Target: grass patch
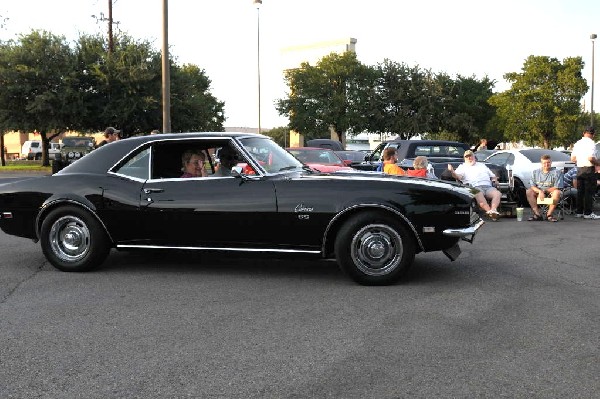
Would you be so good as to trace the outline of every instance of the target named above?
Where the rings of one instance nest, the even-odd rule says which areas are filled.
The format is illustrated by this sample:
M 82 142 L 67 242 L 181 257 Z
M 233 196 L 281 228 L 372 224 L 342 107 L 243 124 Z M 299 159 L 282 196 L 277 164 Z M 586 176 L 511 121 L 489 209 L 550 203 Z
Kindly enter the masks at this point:
M 6 166 L 0 166 L 0 173 L 5 172 L 29 172 L 27 171 L 36 172 L 40 171 L 45 172 L 51 172 L 51 166 L 42 166 L 41 161 L 14 160 L 9 160 L 11 161 L 6 161 Z

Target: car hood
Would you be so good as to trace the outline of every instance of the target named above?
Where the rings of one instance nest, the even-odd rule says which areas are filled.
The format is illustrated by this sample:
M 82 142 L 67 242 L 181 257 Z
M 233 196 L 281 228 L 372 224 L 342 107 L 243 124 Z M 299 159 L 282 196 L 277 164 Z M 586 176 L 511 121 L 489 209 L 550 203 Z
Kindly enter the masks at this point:
M 381 172 L 371 171 L 362 171 L 351 168 L 348 170 L 342 170 L 331 173 L 311 174 L 301 174 L 299 178 L 306 179 L 316 179 L 320 180 L 327 179 L 338 180 L 342 179 L 349 180 L 367 180 L 370 182 L 380 182 L 383 184 L 397 184 L 427 187 L 432 188 L 444 188 L 465 195 L 473 195 L 472 189 L 461 184 L 450 181 L 413 177 L 385 174 Z

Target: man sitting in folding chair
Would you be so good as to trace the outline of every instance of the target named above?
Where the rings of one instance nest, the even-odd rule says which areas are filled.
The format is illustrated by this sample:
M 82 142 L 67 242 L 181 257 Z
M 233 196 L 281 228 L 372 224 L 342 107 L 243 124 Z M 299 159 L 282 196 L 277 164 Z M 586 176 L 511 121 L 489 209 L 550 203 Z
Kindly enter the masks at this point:
M 563 176 L 561 172 L 552 167 L 552 161 L 550 155 L 544 154 L 541 158 L 541 168 L 533 171 L 530 183 L 530 187 L 526 192 L 526 196 L 532 210 L 532 215 L 527 221 L 535 221 L 544 220 L 544 216 L 549 222 L 556 222 L 558 219 L 554 217 L 553 213 L 560 199 L 563 183 Z M 539 204 L 545 205 L 542 207 L 547 209 L 546 215 L 541 215 Z
M 562 197 L 559 206 L 562 206 L 564 213 L 569 215 L 575 213 L 576 208 L 577 186 L 577 167 L 573 167 L 563 174 L 563 182 Z

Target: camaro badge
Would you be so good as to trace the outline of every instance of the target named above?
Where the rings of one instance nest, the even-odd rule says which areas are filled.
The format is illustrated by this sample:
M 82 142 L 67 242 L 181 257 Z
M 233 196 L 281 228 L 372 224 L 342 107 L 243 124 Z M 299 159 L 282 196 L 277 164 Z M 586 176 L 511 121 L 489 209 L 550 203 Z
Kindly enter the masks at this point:
M 312 212 L 314 208 L 310 207 L 305 206 L 307 205 L 302 204 L 298 204 L 295 208 L 295 211 L 296 213 L 301 212 Z
M 306 206 L 305 204 L 297 204 L 294 210 L 297 213 L 303 213 L 312 212 L 314 208 Z M 298 219 L 303 220 L 307 220 L 311 217 L 307 214 L 299 214 Z

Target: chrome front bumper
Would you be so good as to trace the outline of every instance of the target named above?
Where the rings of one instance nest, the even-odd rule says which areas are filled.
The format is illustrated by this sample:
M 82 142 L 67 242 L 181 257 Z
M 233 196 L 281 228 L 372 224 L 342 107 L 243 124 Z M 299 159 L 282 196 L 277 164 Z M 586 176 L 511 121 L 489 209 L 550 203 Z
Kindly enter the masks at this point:
M 443 231 L 443 235 L 454 237 L 458 237 L 467 242 L 472 243 L 477 232 L 485 222 L 480 218 L 474 225 L 465 228 L 451 229 L 447 229 Z

